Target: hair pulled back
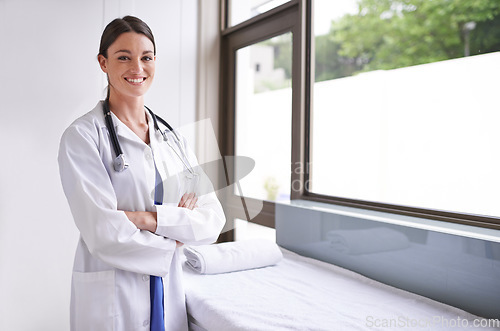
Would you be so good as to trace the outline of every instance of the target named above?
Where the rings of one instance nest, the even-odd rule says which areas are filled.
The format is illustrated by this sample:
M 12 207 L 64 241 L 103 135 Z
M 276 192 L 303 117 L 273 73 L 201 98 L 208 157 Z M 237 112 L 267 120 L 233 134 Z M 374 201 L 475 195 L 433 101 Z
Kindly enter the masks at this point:
M 115 41 L 121 34 L 128 32 L 134 32 L 145 35 L 153 44 L 153 51 L 156 56 L 156 45 L 154 39 L 153 33 L 149 27 L 145 22 L 138 18 L 133 16 L 127 16 L 120 18 L 115 19 L 108 24 L 105 28 L 102 34 L 100 44 L 98 56 L 101 55 L 108 59 L 108 49 Z M 108 77 L 108 84 L 106 96 L 106 101 L 109 101 L 110 94 L 109 79 Z
M 153 43 L 154 49 L 154 55 L 156 55 L 156 47 L 153 34 L 151 30 L 147 24 L 139 18 L 132 16 L 126 16 L 124 17 L 115 19 L 108 24 L 104 30 L 101 37 L 99 52 L 98 54 L 103 56 L 106 58 L 108 57 L 107 50 L 120 35 L 127 32 L 134 32 L 145 35 Z

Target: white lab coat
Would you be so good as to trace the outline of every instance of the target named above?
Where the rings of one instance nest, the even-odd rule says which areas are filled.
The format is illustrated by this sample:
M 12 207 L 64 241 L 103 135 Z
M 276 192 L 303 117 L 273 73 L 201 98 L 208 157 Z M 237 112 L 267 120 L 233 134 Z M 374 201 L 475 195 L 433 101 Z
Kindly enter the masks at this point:
M 182 195 L 193 184 L 185 179 L 183 162 L 163 140 L 161 134 L 155 131 L 151 117 L 148 112 L 150 132 L 150 145 L 146 144 L 112 113 L 115 129 L 129 168 L 122 172 L 114 171 L 112 163 L 115 155 L 105 123 L 101 100 L 93 110 L 78 119 L 67 128 L 61 139 L 58 159 L 63 188 L 80 235 L 74 263 L 71 294 L 71 330 L 126 330 L 149 330 L 150 308 L 149 275 L 163 276 L 166 330 L 187 330 L 187 316 L 179 255 L 181 251 L 176 249 L 176 240 L 191 245 L 212 243 L 216 240 L 225 222 L 224 213 L 214 192 L 199 196 L 195 210 L 176 207 Z M 158 222 L 156 234 L 139 230 L 126 216 L 123 211 L 156 211 Z M 164 182 L 164 205 L 154 206 L 155 172 L 155 163 Z M 196 158 L 183 138 L 182 142 L 189 160 L 194 167 L 197 163 Z M 209 181 L 202 180 L 204 186 L 210 185 Z M 176 138 L 169 134 L 170 141 Z

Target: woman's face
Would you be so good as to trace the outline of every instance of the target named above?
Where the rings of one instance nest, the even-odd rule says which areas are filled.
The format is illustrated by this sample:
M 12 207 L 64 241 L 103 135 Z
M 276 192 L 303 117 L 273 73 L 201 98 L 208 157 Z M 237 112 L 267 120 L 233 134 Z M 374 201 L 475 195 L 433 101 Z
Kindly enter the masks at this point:
M 100 54 L 98 58 L 101 68 L 108 76 L 110 87 L 110 93 L 115 94 L 120 97 L 139 97 L 144 95 L 152 84 L 155 71 L 155 66 L 154 45 L 145 35 L 133 32 L 127 32 L 120 35 L 110 46 L 107 51 L 108 58 L 106 58 Z

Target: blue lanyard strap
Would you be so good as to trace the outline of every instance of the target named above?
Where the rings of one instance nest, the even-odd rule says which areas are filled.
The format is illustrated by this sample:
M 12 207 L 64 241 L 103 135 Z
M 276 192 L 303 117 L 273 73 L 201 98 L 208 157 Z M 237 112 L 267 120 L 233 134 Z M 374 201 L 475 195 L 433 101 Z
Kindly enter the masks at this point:
M 154 276 L 150 276 L 150 292 L 151 310 L 151 314 L 150 321 L 151 319 L 150 331 L 165 331 L 164 310 L 163 277 Z M 155 183 L 155 190 L 154 197 L 155 205 L 161 205 L 163 201 L 163 197 L 164 193 L 162 180 L 155 163 L 155 170 L 156 174 Z
M 163 282 L 162 277 L 154 276 L 150 276 L 150 288 L 151 310 L 151 320 L 150 331 L 165 331 L 164 313 L 163 290 Z

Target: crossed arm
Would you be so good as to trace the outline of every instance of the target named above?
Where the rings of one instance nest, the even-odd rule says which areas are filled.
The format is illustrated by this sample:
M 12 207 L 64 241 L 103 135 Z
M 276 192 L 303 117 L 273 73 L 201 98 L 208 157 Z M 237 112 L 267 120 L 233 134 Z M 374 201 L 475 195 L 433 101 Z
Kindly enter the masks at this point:
M 137 211 L 125 211 L 125 213 L 128 218 L 137 228 L 141 230 L 146 230 L 155 233 L 157 226 L 157 212 Z M 185 193 L 182 197 L 177 207 L 186 208 L 192 210 L 196 207 L 196 203 L 198 199 L 194 193 Z M 184 245 L 177 241 L 177 247 Z

